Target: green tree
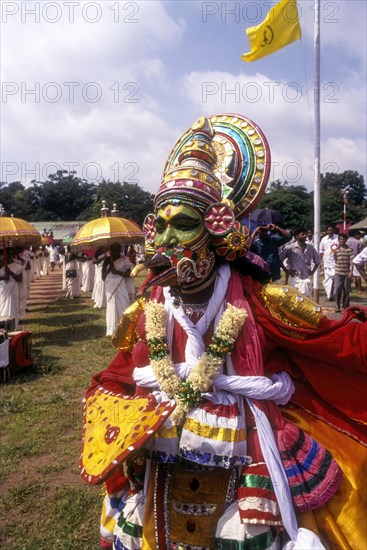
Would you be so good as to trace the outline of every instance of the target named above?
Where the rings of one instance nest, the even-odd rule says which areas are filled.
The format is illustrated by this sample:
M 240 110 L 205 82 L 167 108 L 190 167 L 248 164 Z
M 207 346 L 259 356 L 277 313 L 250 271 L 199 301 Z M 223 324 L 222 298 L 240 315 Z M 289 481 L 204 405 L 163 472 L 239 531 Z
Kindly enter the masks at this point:
M 350 223 L 356 223 L 367 216 L 367 189 L 364 183 L 364 177 L 355 171 L 349 170 L 339 174 L 331 173 L 327 173 L 321 176 L 320 188 L 321 210 L 320 217 L 321 225 L 321 229 L 325 230 L 328 225 L 343 221 L 344 201 L 344 190 L 347 190 L 347 221 Z
M 1 201 L 7 214 L 25 218 L 30 221 L 38 221 L 42 220 L 55 221 L 61 220 L 66 221 L 87 221 L 99 217 L 103 199 L 111 210 L 115 203 L 121 217 L 128 218 L 142 225 L 145 216 L 153 210 L 153 195 L 134 184 L 107 181 L 103 180 L 98 186 L 76 176 L 76 172 L 69 172 L 65 170 L 54 173 L 50 174 L 45 182 L 32 181 L 30 186 L 26 188 L 19 182 L 1 183 Z
M 284 216 L 284 227 L 295 229 L 296 227 L 303 226 L 307 228 L 313 227 L 313 208 L 311 195 L 304 186 L 298 186 L 290 185 L 285 181 L 283 184 L 279 179 L 270 183 L 269 190 L 263 197 L 259 203 L 258 208 L 270 208 L 278 211 Z
M 4 183 L 1 183 L 0 188 L 1 191 L 0 196 L 1 200 L 0 201 L 4 208 L 7 216 L 12 216 L 22 218 L 26 215 L 26 205 L 24 201 L 24 193 L 25 187 L 19 182 L 13 182 L 8 184 Z
M 54 174 L 50 174 L 47 181 L 43 182 L 39 182 L 33 181 L 33 202 L 35 209 L 32 215 L 31 221 L 44 220 L 57 221 L 55 220 L 70 221 L 76 220 L 82 211 L 84 211 L 93 204 L 96 193 L 96 186 L 83 179 L 78 178 L 75 172 L 69 172 L 65 170 L 60 170 Z
M 344 194 L 342 190 L 347 189 L 347 221 L 354 224 L 367 216 L 367 192 L 363 176 L 355 171 L 350 170 L 339 174 L 329 173 L 321 175 L 320 194 L 320 222 L 321 230 L 325 231 L 328 225 L 343 221 Z M 308 192 L 304 186 L 295 186 L 279 180 L 270 183 L 269 189 L 259 203 L 258 208 L 268 207 L 277 210 L 283 214 L 286 227 L 293 228 L 297 226 L 303 226 L 307 228 L 312 228 L 314 224 L 314 191 Z
M 96 192 L 96 200 L 89 212 L 90 216 L 88 220 L 99 216 L 102 205 L 102 200 L 106 200 L 107 206 L 111 209 L 115 203 L 119 214 L 117 216 L 133 220 L 141 226 L 146 215 L 153 211 L 153 201 L 154 195 L 144 190 L 137 184 L 133 184 L 107 181 L 103 180 L 98 186 Z

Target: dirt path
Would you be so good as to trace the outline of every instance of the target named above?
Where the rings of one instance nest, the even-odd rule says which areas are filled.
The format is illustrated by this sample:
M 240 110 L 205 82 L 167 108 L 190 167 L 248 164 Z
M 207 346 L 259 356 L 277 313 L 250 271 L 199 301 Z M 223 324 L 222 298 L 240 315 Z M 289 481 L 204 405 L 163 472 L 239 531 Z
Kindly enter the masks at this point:
M 50 271 L 49 274 L 38 279 L 31 283 L 30 290 L 30 297 L 27 306 L 27 308 L 30 312 L 40 308 L 44 304 L 56 301 L 60 297 L 64 296 L 66 291 L 62 290 L 62 270 L 57 266 L 53 272 Z

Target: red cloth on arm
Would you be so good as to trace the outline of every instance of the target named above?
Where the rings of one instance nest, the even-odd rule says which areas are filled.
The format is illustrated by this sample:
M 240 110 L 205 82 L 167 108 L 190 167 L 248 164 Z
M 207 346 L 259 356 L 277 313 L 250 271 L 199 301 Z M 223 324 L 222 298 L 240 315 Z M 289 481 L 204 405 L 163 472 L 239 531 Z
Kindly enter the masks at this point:
M 249 278 L 243 279 L 245 293 L 250 303 L 259 328 L 264 361 L 265 371 L 268 375 L 279 370 L 286 370 L 296 381 L 296 391 L 292 398 L 293 402 L 337 428 L 348 432 L 358 439 L 366 440 L 366 432 L 367 412 L 366 408 L 367 338 L 367 308 L 349 308 L 338 322 L 324 317 L 318 329 L 305 329 L 289 326 L 271 316 L 258 298 L 256 287 Z
M 131 354 L 120 350 L 106 369 L 93 376 L 90 386 L 86 393 L 86 399 L 100 386 L 103 386 L 105 390 L 110 390 L 116 392 L 123 392 L 129 395 L 133 395 L 135 391 L 135 383 L 132 376 L 134 368 L 132 360 Z

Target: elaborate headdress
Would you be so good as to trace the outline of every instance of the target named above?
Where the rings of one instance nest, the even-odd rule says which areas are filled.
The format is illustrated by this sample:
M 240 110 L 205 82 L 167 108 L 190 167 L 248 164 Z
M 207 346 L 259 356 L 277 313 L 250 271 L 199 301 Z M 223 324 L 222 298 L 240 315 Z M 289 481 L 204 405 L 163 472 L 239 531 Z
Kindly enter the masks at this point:
M 185 140 L 178 148 L 173 150 L 166 165 L 160 186 L 154 201 L 155 209 L 159 208 L 169 202 L 185 202 L 205 212 L 208 206 L 221 200 L 221 183 L 214 172 L 217 160 L 213 139 L 215 135 L 211 124 L 207 118 L 201 117 L 190 129 L 189 139 Z
M 188 130 L 182 135 L 173 148 L 169 156 L 163 173 L 163 177 L 154 201 L 155 210 L 169 203 L 186 203 L 202 212 L 207 230 L 213 236 L 212 240 L 217 254 L 230 260 L 246 255 L 249 236 L 248 229 L 239 222 L 253 210 L 265 192 L 270 170 L 270 150 L 266 139 L 259 127 L 246 117 L 236 114 L 220 114 L 207 117 L 202 117 Z M 150 215 L 146 219 L 144 225 L 148 246 L 154 242 L 155 233 L 153 224 L 154 216 Z

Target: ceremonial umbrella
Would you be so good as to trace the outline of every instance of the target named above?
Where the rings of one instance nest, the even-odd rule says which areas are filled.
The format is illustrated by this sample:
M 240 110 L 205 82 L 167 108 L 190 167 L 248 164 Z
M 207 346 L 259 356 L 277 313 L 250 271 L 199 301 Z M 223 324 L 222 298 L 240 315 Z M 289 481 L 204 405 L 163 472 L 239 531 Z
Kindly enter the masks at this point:
M 256 222 L 258 226 L 270 224 L 275 224 L 275 225 L 284 223 L 284 217 L 279 211 L 267 208 L 259 209 L 253 211 L 250 215 L 250 221 Z
M 77 232 L 78 231 L 73 231 L 68 234 L 62 239 L 63 244 L 71 244 L 71 243 Z
M 123 218 L 106 216 L 91 221 L 87 223 L 80 228 L 71 242 L 72 247 L 84 248 L 88 246 L 108 246 L 114 243 L 118 243 L 126 245 L 144 243 L 144 234 L 141 228 L 133 221 Z
M 11 245 L 22 246 L 39 245 L 42 237 L 35 227 L 28 222 L 22 219 L 13 217 L 4 217 L 0 216 L 0 241 L 4 246 L 13 246 Z

